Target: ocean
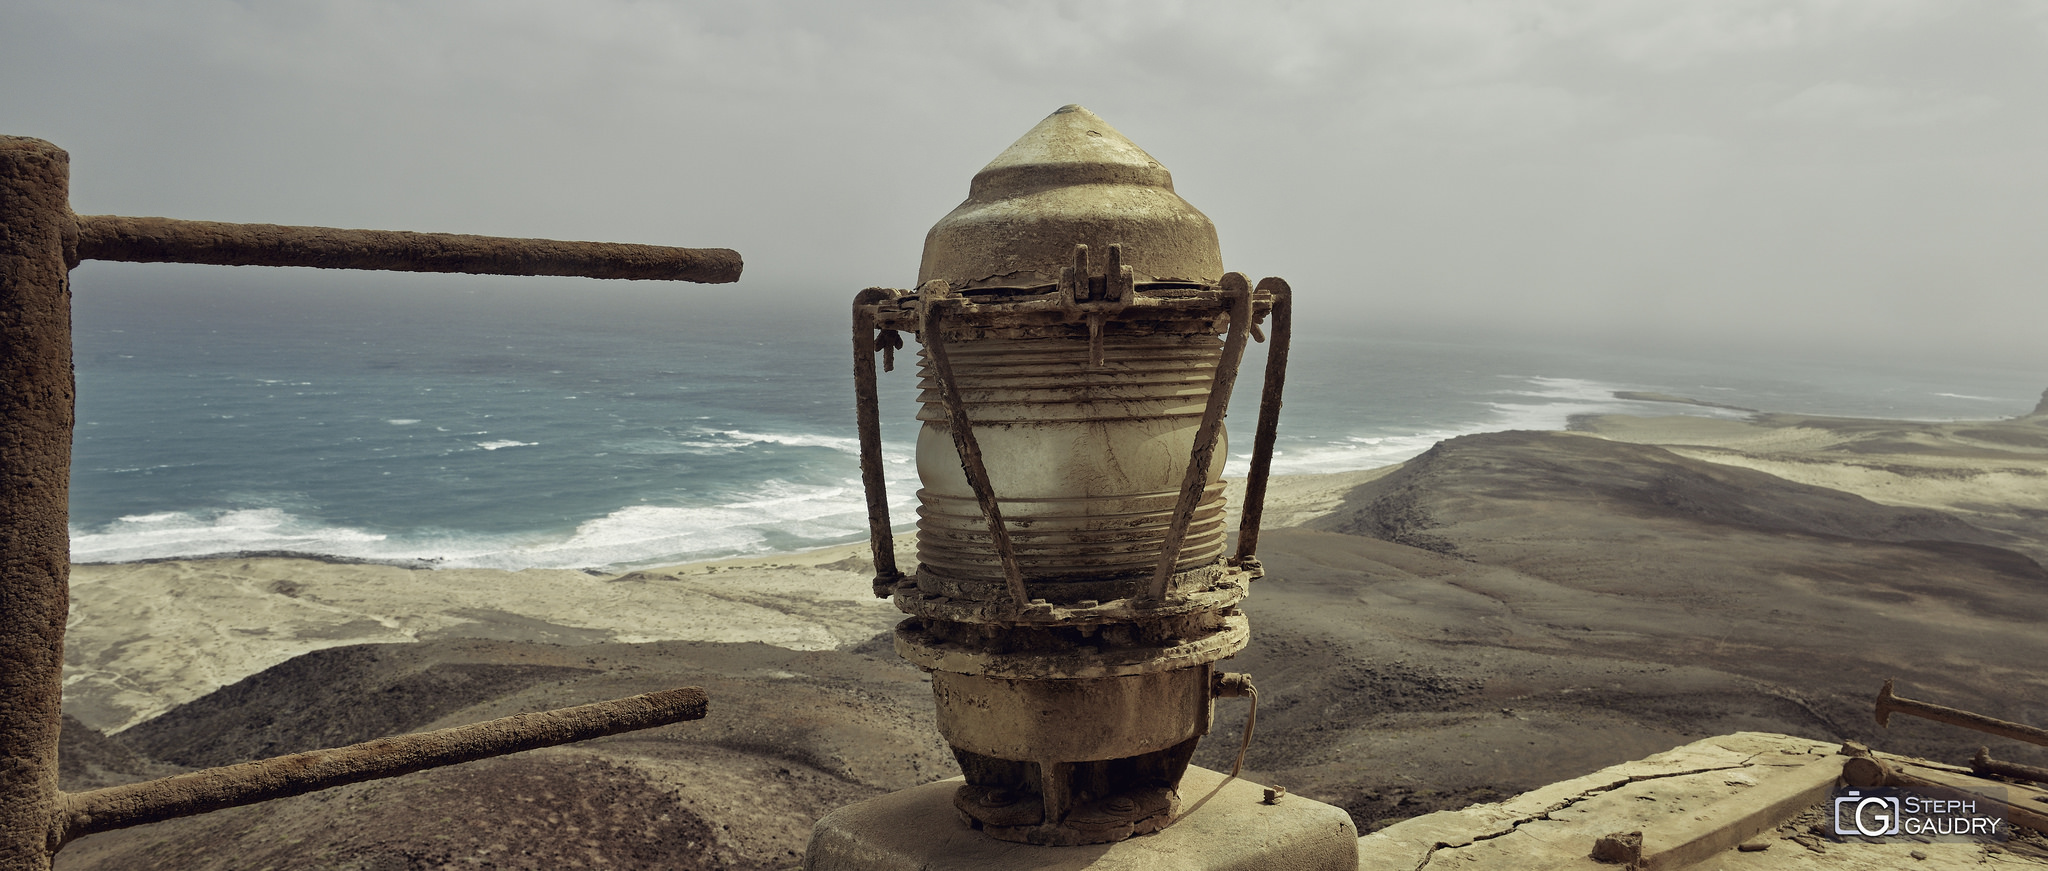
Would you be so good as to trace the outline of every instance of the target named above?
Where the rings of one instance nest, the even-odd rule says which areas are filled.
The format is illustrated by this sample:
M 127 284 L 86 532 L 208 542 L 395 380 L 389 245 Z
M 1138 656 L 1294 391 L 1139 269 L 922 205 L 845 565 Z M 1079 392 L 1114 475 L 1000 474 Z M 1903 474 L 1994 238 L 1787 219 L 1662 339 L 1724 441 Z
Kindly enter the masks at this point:
M 861 541 L 866 533 L 854 425 L 847 307 L 854 291 L 802 305 L 754 288 L 298 271 L 285 283 L 275 270 L 151 266 L 145 276 L 89 264 L 74 280 L 78 408 L 70 515 L 73 560 L 100 563 L 269 551 L 447 567 L 621 569 Z M 1656 392 L 1762 410 L 1908 419 L 1983 419 L 2026 414 L 2041 394 L 2040 373 L 1962 365 L 1845 363 L 1786 354 L 1725 355 L 1603 350 L 1534 336 L 1511 341 L 1351 327 L 1317 315 L 1311 294 L 1303 293 L 1274 470 L 1281 474 L 1345 471 L 1400 462 L 1451 436 L 1504 429 L 1560 429 L 1576 413 L 1743 415 L 1735 410 L 1616 399 L 1616 391 Z M 881 378 L 892 517 L 905 528 L 913 520 L 914 356 Z M 1254 345 L 1233 398 L 1231 474 L 1245 470 L 1264 356 Z

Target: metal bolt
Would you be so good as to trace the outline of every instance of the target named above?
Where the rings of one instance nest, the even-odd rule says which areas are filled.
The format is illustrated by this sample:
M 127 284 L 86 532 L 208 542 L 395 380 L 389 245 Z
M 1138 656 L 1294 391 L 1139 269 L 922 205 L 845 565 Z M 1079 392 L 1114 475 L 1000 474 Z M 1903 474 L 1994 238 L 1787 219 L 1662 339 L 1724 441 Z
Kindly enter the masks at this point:
M 1242 673 L 1228 673 L 1218 672 L 1212 678 L 1211 695 L 1216 698 L 1226 698 L 1245 697 L 1253 694 L 1255 690 L 1249 675 Z
M 1111 812 L 1119 814 L 1126 814 L 1136 810 L 1137 804 L 1134 800 L 1126 796 L 1118 796 L 1108 800 L 1105 806 Z
M 977 800 L 977 804 L 983 807 L 992 808 L 1006 806 L 1015 803 L 1015 797 L 1010 791 L 999 789 L 992 789 L 983 793 Z

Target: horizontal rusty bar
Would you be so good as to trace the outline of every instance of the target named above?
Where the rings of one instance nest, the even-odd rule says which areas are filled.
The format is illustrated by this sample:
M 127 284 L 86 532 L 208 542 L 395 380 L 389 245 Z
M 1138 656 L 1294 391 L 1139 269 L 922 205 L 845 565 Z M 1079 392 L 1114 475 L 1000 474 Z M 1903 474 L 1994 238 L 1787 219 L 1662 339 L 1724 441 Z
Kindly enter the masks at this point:
M 1971 760 L 1972 770 L 1981 775 L 1994 775 L 2008 778 L 2029 780 L 2039 783 L 2048 784 L 2048 768 L 1996 760 L 1990 757 L 1988 747 L 1980 747 Z
M 2048 747 L 2048 730 L 2003 720 L 1963 710 L 1895 695 L 1893 680 L 1887 679 L 1874 705 L 1876 722 L 1882 727 L 1888 727 L 1890 715 L 1896 712 Z
M 191 221 L 155 217 L 79 216 L 78 260 L 312 267 L 318 268 L 507 275 L 542 275 L 722 283 L 737 282 L 743 267 L 742 257 L 731 249 L 674 247 L 606 242 L 577 242 L 468 235 Z
M 380 739 L 339 748 L 312 751 L 61 796 L 59 812 L 53 820 L 52 845 L 58 845 L 86 835 L 311 792 L 343 785 L 702 718 L 708 710 L 708 696 L 701 687 L 685 687 L 557 710 L 520 714 L 465 726 Z

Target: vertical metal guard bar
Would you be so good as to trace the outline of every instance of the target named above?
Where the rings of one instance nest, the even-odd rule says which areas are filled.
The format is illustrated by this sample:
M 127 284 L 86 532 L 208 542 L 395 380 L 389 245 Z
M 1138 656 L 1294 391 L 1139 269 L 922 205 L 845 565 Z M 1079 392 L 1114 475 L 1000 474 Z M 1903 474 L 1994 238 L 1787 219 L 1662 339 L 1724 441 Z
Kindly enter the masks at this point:
M 1249 333 L 1252 309 L 1252 291 L 1244 274 L 1232 272 L 1224 276 L 1222 286 L 1231 303 L 1229 332 L 1196 436 L 1193 453 L 1183 483 L 1167 538 L 1149 590 L 1149 598 L 1155 601 L 1162 599 L 1202 494 L 1223 418 Z
M 873 304 L 889 297 L 885 290 L 871 288 L 858 294 L 852 308 L 854 369 L 857 403 L 857 422 L 860 450 L 860 463 L 867 503 L 872 557 L 875 569 L 873 592 L 879 598 L 887 598 L 901 574 L 895 562 L 893 534 L 890 522 L 880 444 L 877 377 L 875 361 L 874 321 Z
M 74 391 L 68 275 L 77 230 L 68 203 L 68 154 L 50 143 L 27 137 L 0 136 L 0 418 L 6 421 L 5 440 L 0 442 L 0 869 L 48 869 L 53 852 L 52 821 L 58 798 L 57 769 L 64 632 L 68 610 L 68 482 L 74 417 Z
M 952 369 L 943 334 L 943 313 L 946 306 L 928 302 L 925 315 L 923 340 L 930 355 L 948 413 L 949 428 L 964 471 L 985 516 L 990 533 L 1001 560 L 1007 585 L 1015 607 L 1021 610 L 1029 605 L 1029 596 L 987 473 Z
M 1257 290 L 1270 293 L 1272 300 L 1271 318 L 1272 336 L 1267 359 L 1259 416 L 1241 519 L 1238 550 L 1233 562 L 1241 567 L 1256 560 L 1256 550 L 1261 527 L 1263 508 L 1277 431 L 1291 338 L 1291 287 L 1281 278 L 1269 277 L 1260 281 Z

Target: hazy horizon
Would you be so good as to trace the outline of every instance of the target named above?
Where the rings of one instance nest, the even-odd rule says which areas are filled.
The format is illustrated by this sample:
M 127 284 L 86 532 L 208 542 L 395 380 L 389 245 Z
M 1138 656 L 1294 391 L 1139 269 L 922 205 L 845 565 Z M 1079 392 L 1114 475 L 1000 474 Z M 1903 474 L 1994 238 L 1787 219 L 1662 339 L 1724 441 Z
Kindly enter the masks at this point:
M 1803 346 L 1852 359 L 1964 359 L 2048 373 L 2048 348 L 2035 337 L 2048 317 L 2044 144 L 2048 144 L 2048 2 L 1285 3 L 762 4 L 359 2 L 157 4 L 32 0 L 15 6 L 0 37 L 0 132 L 48 139 L 72 152 L 74 209 L 96 213 L 734 247 L 748 259 L 738 287 L 608 288 L 603 293 L 746 294 L 788 305 L 841 308 L 860 286 L 910 284 L 925 230 L 963 197 L 972 172 L 1057 106 L 1076 102 L 1095 110 L 1172 170 L 1178 190 L 1219 225 L 1227 268 L 1290 279 L 1320 322 L 1419 334 L 1473 332 L 1696 349 Z M 89 266 L 77 283 L 186 281 L 196 274 Z M 281 269 L 264 277 L 283 288 L 340 286 Z

